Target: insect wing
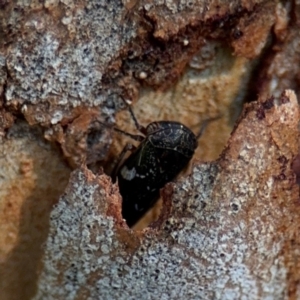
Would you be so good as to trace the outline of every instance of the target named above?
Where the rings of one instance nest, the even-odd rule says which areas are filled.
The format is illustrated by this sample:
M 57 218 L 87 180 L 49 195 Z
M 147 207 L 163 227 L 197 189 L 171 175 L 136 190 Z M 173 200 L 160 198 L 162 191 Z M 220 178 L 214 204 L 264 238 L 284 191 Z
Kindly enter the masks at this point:
M 159 190 L 168 182 L 174 179 L 188 163 L 192 156 L 188 157 L 177 151 L 168 149 L 154 147 L 149 140 L 145 140 L 138 148 L 135 152 L 132 153 L 120 168 L 118 174 L 118 181 L 120 190 L 123 200 L 122 210 L 123 216 L 126 220 L 128 225 L 131 226 L 155 203 L 159 196 Z

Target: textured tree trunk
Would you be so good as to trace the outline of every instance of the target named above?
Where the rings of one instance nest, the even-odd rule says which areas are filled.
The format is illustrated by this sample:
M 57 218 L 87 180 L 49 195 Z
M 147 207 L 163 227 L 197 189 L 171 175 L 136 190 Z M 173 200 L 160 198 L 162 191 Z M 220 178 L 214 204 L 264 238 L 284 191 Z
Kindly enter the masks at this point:
M 0 213 L 0 299 L 168 299 L 299 299 L 299 212 L 298 113 L 300 50 L 299 17 L 300 1 L 213 1 L 66 1 L 0 1 Z M 197 133 L 203 120 L 218 115 L 223 117 L 208 126 L 194 157 L 196 162 L 174 183 L 168 184 L 162 191 L 162 199 L 135 228 L 148 228 L 136 231 L 128 228 L 121 214 L 121 198 L 117 187 L 101 170 L 108 174 L 128 138 L 113 132 L 114 125 L 129 133 L 137 133 L 129 114 L 124 109 L 122 98 L 130 102 L 139 122 L 145 126 L 154 120 L 171 120 L 181 122 Z

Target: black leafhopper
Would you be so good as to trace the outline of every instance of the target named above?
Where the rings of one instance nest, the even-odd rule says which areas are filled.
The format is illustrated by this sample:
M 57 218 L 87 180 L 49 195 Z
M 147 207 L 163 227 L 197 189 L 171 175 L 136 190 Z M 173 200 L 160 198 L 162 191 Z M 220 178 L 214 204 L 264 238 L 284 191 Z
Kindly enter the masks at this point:
M 168 182 L 172 181 L 188 164 L 191 159 L 198 144 L 197 140 L 199 139 L 208 123 L 220 117 L 211 118 L 204 121 L 198 134 L 195 135 L 189 128 L 179 122 L 171 121 L 156 121 L 151 123 L 146 127 L 141 126 L 138 122 L 131 108 L 123 99 L 128 108 L 137 129 L 143 135 L 136 135 L 128 133 L 116 128 L 115 130 L 124 134 L 139 142 L 137 147 L 129 143 L 124 148 L 119 157 L 119 162 L 116 166 L 113 177 L 117 179 L 119 187 L 120 193 L 123 199 L 122 206 L 122 214 L 127 223 L 131 228 L 143 215 L 159 198 L 160 189 Z M 131 153 L 124 161 L 124 156 L 129 150 Z

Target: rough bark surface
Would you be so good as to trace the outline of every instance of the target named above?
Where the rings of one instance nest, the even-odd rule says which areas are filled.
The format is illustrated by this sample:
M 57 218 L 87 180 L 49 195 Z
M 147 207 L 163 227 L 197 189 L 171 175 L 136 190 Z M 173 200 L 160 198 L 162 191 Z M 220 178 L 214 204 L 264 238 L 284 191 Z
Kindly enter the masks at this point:
M 201 120 L 221 114 L 222 118 L 209 126 L 201 141 L 194 158 L 215 162 L 229 138 L 232 127 L 242 110 L 243 101 L 260 99 L 267 100 L 273 93 L 278 99 L 284 89 L 293 88 L 299 99 L 299 46 L 300 41 L 299 20 L 300 0 L 237 0 L 233 1 L 205 0 L 154 0 L 86 1 L 52 0 L 38 1 L 34 0 L 14 1 L 0 0 L 0 167 L 0 300 L 29 299 L 36 293 L 38 277 L 41 271 L 41 260 L 43 245 L 47 237 L 52 206 L 63 193 L 70 174 L 70 167 L 81 168 L 71 179 L 67 197 L 85 182 L 103 193 L 113 193 L 108 198 L 118 202 L 109 208 L 109 214 L 115 216 L 117 210 L 120 228 L 109 223 L 118 233 L 120 247 L 132 252 L 144 242 L 126 227 L 120 220 L 117 187 L 112 188 L 106 176 L 95 177 L 82 166 L 87 164 L 96 174 L 102 166 L 108 171 L 125 142 L 124 137 L 112 134 L 113 124 L 129 132 L 135 132 L 126 112 L 117 114 L 124 106 L 120 97 L 131 100 L 139 122 L 144 125 L 155 120 L 174 120 L 182 122 L 197 133 Z M 261 275 L 257 273 L 257 295 L 272 294 L 270 285 L 292 299 L 297 296 L 297 263 L 291 263 L 298 241 L 286 238 L 279 257 L 287 257 L 284 263 L 287 271 L 286 282 L 276 285 L 274 279 L 267 288 Z M 267 121 L 269 103 L 248 107 L 249 111 L 257 113 L 257 120 L 243 115 L 241 123 L 248 121 L 249 132 L 244 131 L 244 140 L 251 139 L 252 151 L 265 145 L 250 134 Z M 241 179 L 236 185 L 240 187 L 248 186 L 254 189 L 251 193 L 260 195 L 264 189 L 263 183 L 256 183 L 258 173 Z M 299 134 L 293 130 L 294 140 L 288 139 L 278 128 L 272 136 L 281 147 L 292 149 Z M 196 167 L 191 174 L 196 174 L 198 169 L 219 173 L 225 161 L 224 157 L 216 162 Z M 44 285 L 46 278 L 53 280 L 53 292 L 56 293 L 55 282 L 60 284 L 57 278 L 49 276 L 46 264 L 39 288 L 39 295 L 45 295 Z M 239 153 L 235 132 L 226 153 L 229 162 L 234 160 L 234 150 Z M 288 167 L 281 172 L 277 164 L 274 184 L 280 182 L 285 186 Z M 142 228 L 160 214 L 159 205 L 141 223 Z M 285 105 L 269 107 L 270 111 L 284 114 L 290 109 Z M 171 195 L 166 195 L 167 204 L 163 212 L 167 219 L 178 210 L 167 211 Z M 181 186 L 187 191 L 183 196 L 188 203 L 189 195 L 195 192 L 190 184 Z M 165 232 L 160 229 L 159 233 L 150 230 L 148 234 L 167 240 Z M 294 160 L 293 167 L 300 183 L 299 157 Z M 141 292 L 153 288 L 140 277 Z M 231 192 L 231 186 L 224 178 L 224 184 L 219 180 L 219 187 L 228 187 L 227 193 Z M 287 222 L 279 231 L 292 236 Z M 267 168 L 274 162 L 265 158 L 259 164 Z M 290 155 L 281 158 L 283 167 L 291 162 Z M 248 224 L 257 222 L 254 214 L 248 214 Z M 86 298 L 86 294 L 81 294 L 75 289 L 76 298 Z M 287 97 L 296 112 L 296 106 L 289 93 Z M 106 209 L 101 209 L 101 218 L 106 219 Z M 277 269 L 275 257 L 270 273 Z M 257 252 L 247 252 L 253 261 Z M 231 164 L 233 175 L 238 164 Z M 259 228 L 258 232 L 264 238 L 266 233 Z M 239 208 L 239 203 L 233 201 L 232 207 Z M 97 293 L 91 287 L 83 291 Z M 46 143 L 43 137 L 59 146 Z M 98 268 L 106 268 L 100 260 Z M 172 290 L 173 283 L 169 282 L 168 290 Z M 281 187 L 276 198 L 281 199 Z M 297 188 L 291 185 L 292 193 Z M 48 250 L 46 258 L 52 256 Z M 162 278 L 158 283 L 166 284 Z
M 59 197 L 66 186 L 71 171 L 61 157 L 59 149 L 43 141 L 41 130 L 31 128 L 24 122 L 16 122 L 9 130 L 5 138 L 2 138 L 0 145 L 0 221 L 0 299 L 30 299 L 34 294 L 40 268 L 43 251 L 43 245 L 47 238 L 49 227 L 49 217 L 53 204 L 57 203 Z
M 3 71 L 3 77 L 5 106 L 9 111 L 22 114 L 30 124 L 38 124 L 44 126 L 46 139 L 60 142 L 65 155 L 73 166 L 79 166 L 83 160 L 94 163 L 105 159 L 108 153 L 108 146 L 111 141 L 108 137 L 108 129 L 99 129 L 99 122 L 110 124 L 114 121 L 114 115 L 121 104 L 119 95 L 133 100 L 137 98 L 141 85 L 164 89 L 171 86 L 183 72 L 193 56 L 202 49 L 199 59 L 194 65 L 197 69 L 209 71 L 207 67 L 219 59 L 217 54 L 222 50 L 233 52 L 244 58 L 256 58 L 266 44 L 275 20 L 275 11 L 278 1 L 230 1 L 226 2 L 212 1 L 84 1 L 79 2 L 54 0 L 46 1 L 1 2 L 0 12 L 1 26 L 0 37 L 0 65 Z M 241 92 L 237 88 L 242 79 L 241 73 L 249 74 L 251 66 L 244 61 L 231 76 L 236 82 L 234 86 L 227 85 L 226 102 L 234 103 L 234 98 Z M 200 97 L 204 103 L 217 99 L 216 103 L 220 102 L 218 97 L 206 93 Z M 75 120 L 83 115 L 87 116 L 84 126 Z M 228 72 L 228 64 L 216 69 L 219 73 Z M 235 64 L 237 58 L 229 54 L 229 63 Z M 193 103 L 200 95 L 193 96 L 188 106 L 193 107 Z M 178 111 L 167 117 L 178 119 Z M 209 89 L 213 91 L 213 83 L 209 82 Z M 75 150 L 74 145 L 79 142 L 81 146 Z M 185 116 L 184 120 L 189 124 L 189 117 Z M 208 74 L 202 73 L 206 82 Z M 89 155 L 97 149 L 97 155 Z
M 296 176 L 292 169 L 292 162 L 299 149 L 297 140 L 299 115 L 298 103 L 294 93 L 288 90 L 279 98 L 262 99 L 246 107 L 219 161 L 204 164 L 196 163 L 190 175 L 166 187 L 163 192 L 165 204 L 160 220 L 150 228 L 139 233 L 127 229 L 120 213 L 121 199 L 107 175 L 95 176 L 84 168 L 74 172 L 66 192 L 52 212 L 50 218 L 50 232 L 45 248 L 44 268 L 40 280 L 36 299 L 265 299 L 299 299 L 299 224 L 299 188 L 296 182 Z

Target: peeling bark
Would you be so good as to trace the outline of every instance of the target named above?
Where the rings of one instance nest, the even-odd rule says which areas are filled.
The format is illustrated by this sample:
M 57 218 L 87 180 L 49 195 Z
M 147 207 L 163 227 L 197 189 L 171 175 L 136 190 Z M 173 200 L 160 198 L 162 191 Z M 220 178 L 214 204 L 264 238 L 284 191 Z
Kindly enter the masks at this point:
M 188 235 L 178 238 L 180 228 L 177 213 L 190 202 L 195 188 L 211 194 L 211 202 L 207 203 L 200 197 L 202 209 L 198 208 L 199 203 L 190 205 L 204 218 L 211 208 L 216 219 L 207 220 L 217 227 L 220 243 L 223 239 L 219 229 L 237 231 L 237 239 L 231 238 L 229 243 L 236 252 L 240 236 L 245 245 L 262 236 L 267 249 L 265 270 L 262 263 L 256 266 L 254 262 L 263 256 L 254 246 L 246 249 L 245 267 L 235 279 L 248 277 L 255 283 L 249 294 L 241 287 L 239 292 L 256 297 L 270 295 L 297 298 L 298 280 L 296 221 L 297 201 L 293 174 L 289 173 L 298 137 L 292 114 L 298 111 L 294 98 L 289 91 L 281 98 L 282 90 L 293 88 L 299 98 L 299 6 L 299 1 L 249 0 L 222 1 L 214 0 L 174 1 L 70 1 L 66 0 L 26 1 L 0 1 L 0 160 L 1 164 L 0 189 L 0 281 L 1 299 L 29 299 L 35 294 L 43 245 L 48 233 L 50 211 L 64 190 L 70 171 L 64 159 L 74 168 L 79 168 L 71 179 L 68 191 L 54 212 L 58 213 L 61 203 L 81 188 L 85 198 L 90 186 L 101 192 L 102 206 L 95 202 L 98 196 L 91 196 L 90 207 L 99 211 L 86 212 L 86 208 L 73 221 L 76 226 L 92 213 L 107 223 L 98 232 L 96 248 L 111 253 L 111 248 L 100 249 L 102 235 L 108 228 L 120 247 L 115 248 L 115 264 L 127 281 L 134 267 L 146 271 L 128 285 L 137 296 L 155 291 L 158 284 L 167 285 L 165 273 L 153 273 L 147 261 L 153 257 L 136 254 L 138 249 L 168 253 L 170 244 L 175 243 L 175 254 L 185 248 L 180 244 Z M 134 110 L 140 123 L 145 125 L 154 120 L 175 120 L 183 123 L 196 132 L 201 120 L 221 114 L 223 118 L 211 125 L 200 142 L 195 158 L 214 163 L 196 164 L 190 176 L 179 181 L 175 187 L 171 183 L 164 191 L 164 208 L 155 229 L 139 233 L 128 231 L 120 215 L 119 196 L 117 190 L 104 175 L 95 176 L 84 168 L 85 163 L 94 171 L 99 172 L 100 167 L 110 168 L 125 141 L 122 137 L 111 134 L 114 124 L 128 132 L 133 132 L 127 113 L 117 113 L 123 108 L 120 96 L 132 101 Z M 190 287 L 190 299 L 196 289 L 204 298 L 217 298 L 223 287 L 226 295 L 236 295 L 237 281 L 224 283 L 228 277 L 228 272 L 215 273 L 216 262 L 210 265 L 212 255 L 201 246 L 202 256 L 194 254 L 196 247 L 186 249 L 188 259 L 180 260 L 175 266 L 189 276 L 188 283 L 181 291 L 187 295 Z M 97 262 L 94 275 L 81 275 L 81 262 L 75 264 L 79 290 L 73 290 L 78 299 L 99 293 L 89 283 L 100 280 L 99 286 L 111 296 L 114 291 L 107 287 L 107 266 L 101 261 Z M 47 248 L 44 271 L 40 281 L 38 297 L 47 294 L 45 287 L 47 279 L 53 293 L 60 293 L 54 285 L 69 280 L 67 275 L 58 279 L 47 270 L 48 259 L 54 254 Z M 223 156 L 217 160 L 242 109 L 243 102 L 256 99 L 259 94 L 261 101 L 247 106 Z M 265 206 L 267 191 L 276 208 L 262 216 L 262 221 L 252 218 L 257 212 L 256 205 L 261 203 L 260 209 Z M 270 156 L 257 161 L 257 167 L 265 168 L 265 174 L 248 173 L 249 163 L 243 162 L 246 158 L 257 159 L 267 151 Z M 271 231 L 271 236 L 280 250 L 276 257 L 267 236 L 268 230 L 261 226 L 267 219 L 279 233 L 278 237 Z M 241 261 L 238 253 L 231 262 L 226 254 L 218 250 L 221 255 L 217 262 L 225 261 L 230 275 L 236 275 L 234 262 Z M 230 200 L 226 196 L 243 188 L 249 189 L 249 200 L 242 202 L 242 193 Z M 189 259 L 195 259 L 204 277 L 191 275 Z M 218 222 L 226 218 L 221 213 L 221 202 L 230 213 L 224 229 Z M 207 227 L 202 220 L 196 227 L 203 233 L 213 234 L 213 227 Z M 83 252 L 80 247 L 63 256 L 67 261 L 75 254 L 75 261 Z M 175 280 L 168 282 L 165 292 L 175 293 L 174 285 L 183 286 Z M 166 222 L 176 220 L 171 236 L 164 230 Z M 285 103 L 275 103 L 269 96 L 273 94 L 279 99 L 290 99 Z M 243 224 L 239 227 L 234 227 L 235 210 Z M 187 210 L 182 220 L 189 222 L 193 218 Z M 299 167 L 295 158 L 293 168 L 299 179 Z M 129 252 L 141 262 L 127 261 Z M 244 177 L 234 178 L 237 165 Z M 243 141 L 250 143 L 254 148 L 242 149 Z M 52 219 L 51 236 L 58 230 Z M 60 149 L 44 141 L 43 137 L 59 145 Z M 60 262 L 67 273 L 69 263 Z M 207 282 L 211 291 L 204 297 Z M 124 266 L 118 257 L 122 258 L 131 269 Z M 206 235 L 200 244 L 208 245 Z M 154 247 L 162 242 L 162 251 Z M 290 116 L 290 123 L 286 124 L 285 116 Z M 88 278 L 85 287 L 80 280 Z M 279 220 L 275 225 L 268 218 Z M 209 171 L 215 178 L 207 179 Z M 81 208 L 79 196 L 74 197 Z M 271 271 L 266 275 L 267 266 L 271 266 Z M 220 214 L 213 211 L 219 205 Z M 177 255 L 169 254 L 170 261 Z M 150 211 L 149 220 L 155 219 Z M 280 152 L 277 162 L 273 159 Z M 256 203 L 256 197 L 264 201 Z M 292 129 L 283 131 L 279 127 Z M 232 178 L 238 182 L 227 182 Z
M 297 142 L 299 114 L 297 99 L 292 91 L 287 91 L 278 99 L 262 99 L 246 107 L 220 159 L 210 163 L 196 163 L 188 177 L 167 185 L 163 192 L 165 204 L 160 220 L 150 228 L 138 233 L 126 228 L 120 214 L 121 200 L 116 188 L 105 175 L 95 176 L 84 168 L 74 172 L 66 192 L 52 212 L 50 218 L 50 231 L 45 250 L 44 268 L 40 280 L 36 299 L 163 299 L 259 299 L 299 299 L 299 292 L 299 238 L 297 221 L 299 217 L 299 188 L 296 182 L 296 176 L 292 169 L 292 161 L 299 151 Z M 115 211 L 109 217 L 106 211 Z
M 214 60 L 219 58 L 214 53 L 214 47 L 220 50 L 233 47 L 235 53 L 241 57 L 254 58 L 258 56 L 269 39 L 271 29 L 275 22 L 275 11 L 278 1 L 261 1 L 233 1 L 223 2 L 221 6 L 219 1 L 150 1 L 115 1 L 107 2 L 92 1 L 79 3 L 67 1 L 24 2 L 20 3 L 4 2 L 0 9 L 1 28 L 0 35 L 0 61 L 4 61 L 4 91 L 5 105 L 8 110 L 23 115 L 30 124 L 38 124 L 46 128 L 45 137 L 50 140 L 60 142 L 63 150 L 72 165 L 79 166 L 85 159 L 97 164 L 100 156 L 86 155 L 95 149 L 86 142 L 81 144 L 80 151 L 73 150 L 73 138 L 69 138 L 67 132 L 71 130 L 76 119 L 82 115 L 91 113 L 90 118 L 109 125 L 113 123 L 115 114 L 120 108 L 120 94 L 135 101 L 142 86 L 163 89 L 173 85 L 184 71 L 193 56 L 199 51 L 212 48 L 211 55 L 202 57 L 202 70 L 208 64 L 214 64 Z M 100 161 L 108 154 L 109 138 L 105 146 L 102 141 L 107 139 L 107 132 L 99 130 L 96 148 L 101 152 Z M 76 132 L 73 135 L 75 140 L 88 136 L 87 127 L 81 127 L 84 134 Z M 207 103 L 216 97 L 208 92 L 203 98 Z M 236 85 L 225 87 L 234 94 L 239 93 Z M 240 69 L 246 68 L 245 73 L 251 72 L 251 66 L 241 64 Z M 89 128 L 95 132 L 99 129 L 90 124 Z M 241 82 L 237 72 L 235 76 L 236 83 Z M 233 101 L 229 91 L 228 100 Z M 94 106 L 99 109 L 90 111 Z M 184 121 L 189 122 L 187 115 Z

